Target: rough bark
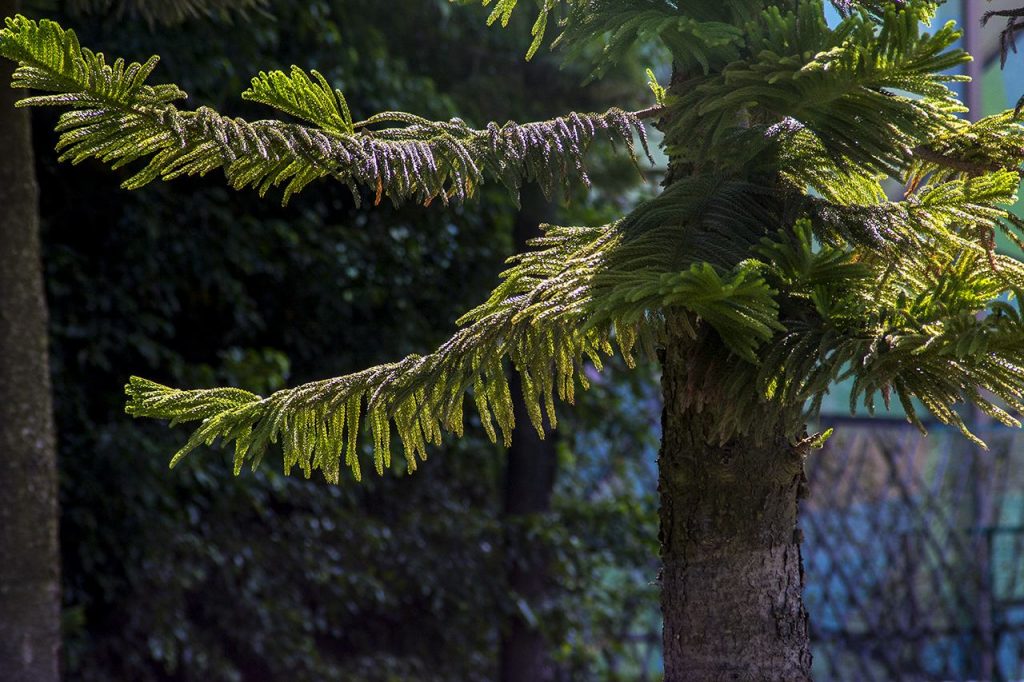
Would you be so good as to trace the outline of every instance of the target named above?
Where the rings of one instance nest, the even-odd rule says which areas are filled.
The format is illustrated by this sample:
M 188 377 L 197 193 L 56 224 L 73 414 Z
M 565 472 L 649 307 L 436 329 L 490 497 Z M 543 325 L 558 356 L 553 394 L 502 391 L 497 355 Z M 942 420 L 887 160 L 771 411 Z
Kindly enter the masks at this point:
M 723 444 L 711 443 L 706 436 L 713 414 L 688 412 L 680 399 L 687 387 L 688 366 L 693 360 L 682 343 L 670 343 L 664 354 L 662 387 L 664 396 L 663 441 L 659 457 L 660 531 L 662 563 L 661 594 L 666 682 L 706 682 L 722 680 L 798 682 L 811 679 L 807 615 L 802 603 L 803 575 L 798 528 L 798 500 L 804 488 L 802 457 L 781 435 L 767 444 L 757 444 L 738 438 Z
M 40 257 L 37 191 L 27 111 L 13 109 L 18 94 L 10 88 L 11 63 L 0 59 L 0 246 L 0 455 L 0 680 L 7 682 L 47 682 L 58 679 L 59 631 L 59 574 L 56 459 L 47 350 L 47 316 Z M 0 0 L 0 17 L 14 15 L 18 9 L 17 1 Z
M 535 612 L 544 600 L 549 587 L 548 553 L 528 540 L 524 532 L 531 518 L 549 511 L 556 473 L 557 463 L 552 436 L 542 440 L 531 424 L 522 399 L 519 376 L 513 371 L 510 381 L 516 426 L 507 457 L 504 515 L 507 537 L 506 544 L 516 555 L 517 561 L 509 562 L 506 570 L 507 586 Z M 503 630 L 500 657 L 500 682 L 545 682 L 554 678 L 554 669 L 544 637 L 535 625 L 531 625 L 523 615 L 517 613 L 510 617 Z M 541 234 L 538 225 L 546 219 L 549 208 L 537 186 L 529 185 L 522 191 L 522 207 L 516 219 L 515 231 L 516 253 L 527 249 L 526 241 Z

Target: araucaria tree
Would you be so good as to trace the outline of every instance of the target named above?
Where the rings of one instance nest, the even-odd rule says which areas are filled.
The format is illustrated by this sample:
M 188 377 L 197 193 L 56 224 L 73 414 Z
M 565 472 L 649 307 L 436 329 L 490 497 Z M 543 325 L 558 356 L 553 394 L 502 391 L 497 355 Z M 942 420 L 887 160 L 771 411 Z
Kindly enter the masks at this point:
M 660 469 L 662 586 L 666 680 L 803 680 L 811 674 L 797 518 L 804 456 L 827 435 L 805 432 L 831 384 L 851 379 L 851 408 L 896 400 L 915 425 L 922 410 L 972 436 L 955 410 L 968 403 L 1008 425 L 1024 407 L 1024 321 L 1015 302 L 1024 286 L 1024 264 L 993 249 L 996 229 L 1016 239 L 1022 224 L 1004 208 L 1014 202 L 1024 150 L 1024 132 L 1011 111 L 970 124 L 949 83 L 968 55 L 953 46 L 959 35 L 954 25 L 927 29 L 938 5 L 928 0 L 841 4 L 839 24 L 827 25 L 823 0 L 541 0 L 531 53 L 544 43 L 546 25 L 559 25 L 556 45 L 575 58 L 592 58 L 598 77 L 638 41 L 658 41 L 670 53 L 674 72 L 666 89 L 652 82 L 657 104 L 645 112 L 572 113 L 544 122 L 473 127 L 458 119 L 437 123 L 407 113 L 383 112 L 356 120 L 341 94 L 314 71 L 261 72 L 243 95 L 297 119 L 249 121 L 179 108 L 180 89 L 146 82 L 157 63 L 109 62 L 55 24 L 14 17 L 0 35 L 0 54 L 19 63 L 13 85 L 42 91 L 21 104 L 68 106 L 57 127 L 66 160 L 97 158 L 116 168 L 137 164 L 125 187 L 220 169 L 235 188 L 283 186 L 285 200 L 318 178 L 330 178 L 374 199 L 446 204 L 471 199 L 480 183 L 497 180 L 516 193 L 524 180 L 536 180 L 549 193 L 571 182 L 586 182 L 585 153 L 592 140 L 610 136 L 632 154 L 635 136 L 645 144 L 641 118 L 656 118 L 670 162 L 663 192 L 611 225 L 548 228 L 533 250 L 515 257 L 490 299 L 464 316 L 457 334 L 435 352 L 260 397 L 238 388 L 177 390 L 135 377 L 128 383 L 129 414 L 199 424 L 172 463 L 204 443 L 234 442 L 234 469 L 259 464 L 272 443 L 282 447 L 284 466 L 338 482 L 345 467 L 359 480 L 365 459 L 379 474 L 391 466 L 392 438 L 397 435 L 410 471 L 445 431 L 461 434 L 467 397 L 487 434 L 507 440 L 514 418 L 504 366 L 515 364 L 534 427 L 555 421 L 555 395 L 568 403 L 587 382 L 584 366 L 618 351 L 629 365 L 638 353 L 662 362 L 664 407 Z M 497 0 L 492 19 L 507 20 L 517 1 Z

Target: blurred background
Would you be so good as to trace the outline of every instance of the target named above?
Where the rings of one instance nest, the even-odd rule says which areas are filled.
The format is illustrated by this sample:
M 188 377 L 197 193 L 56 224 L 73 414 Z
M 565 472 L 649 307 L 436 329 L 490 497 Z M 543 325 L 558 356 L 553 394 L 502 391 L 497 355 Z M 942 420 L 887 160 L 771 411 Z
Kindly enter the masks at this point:
M 69 680 L 207 681 L 292 680 L 520 680 L 538 665 L 549 680 L 659 680 L 656 462 L 660 409 L 655 368 L 609 368 L 543 442 L 523 432 L 508 451 L 489 443 L 478 426 L 438 449 L 414 476 L 400 470 L 337 486 L 282 475 L 271 460 L 258 472 L 232 477 L 229 453 L 204 449 L 169 472 L 166 463 L 186 434 L 124 416 L 122 386 L 132 373 L 177 386 L 239 385 L 259 393 L 432 349 L 452 332 L 455 318 L 486 296 L 507 258 L 544 222 L 601 224 L 657 190 L 658 166 L 641 172 L 597 144 L 591 189 L 550 204 L 529 187 L 519 208 L 500 187 L 484 186 L 477 201 L 454 209 L 355 205 L 347 189 L 321 182 L 281 209 L 276 198 L 225 189 L 219 178 L 179 180 L 130 193 L 118 189 L 121 178 L 92 163 L 57 166 L 53 112 L 33 113 L 59 446 L 65 675 Z M 841 386 L 821 421 L 839 433 L 809 460 L 810 497 L 804 508 L 805 558 L 817 680 L 1010 680 L 1024 677 L 1024 445 L 1016 433 L 974 417 L 974 430 L 992 445 L 986 454 L 937 425 L 925 441 L 894 413 L 878 419 L 852 418 Z M 35 2 L 27 11 L 75 27 L 83 43 L 129 59 L 163 56 L 153 81 L 178 83 L 200 104 L 252 118 L 267 115 L 237 96 L 259 70 L 314 67 L 344 91 L 357 117 L 395 108 L 442 120 L 457 115 L 473 124 L 549 117 L 569 110 L 648 107 L 644 67 L 668 74 L 660 54 L 636 54 L 615 74 L 581 89 L 585 71 L 542 54 L 523 62 L 532 17 L 520 11 L 507 31 L 485 28 L 486 9 L 435 0 L 273 0 L 243 16 L 195 19 L 173 26 L 154 25 L 111 2 Z M 962 95 L 981 115 L 1012 107 L 1024 90 L 1024 57 L 999 68 L 998 23 L 981 30 L 982 0 L 946 4 L 943 14 L 967 25 L 966 46 L 977 55 Z

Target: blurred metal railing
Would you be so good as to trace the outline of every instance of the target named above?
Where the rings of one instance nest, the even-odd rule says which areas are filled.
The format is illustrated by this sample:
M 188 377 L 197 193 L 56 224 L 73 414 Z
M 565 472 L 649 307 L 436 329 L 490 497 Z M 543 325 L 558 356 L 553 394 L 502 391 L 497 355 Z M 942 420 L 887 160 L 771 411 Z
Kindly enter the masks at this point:
M 1016 430 L 988 427 L 978 429 L 991 448 L 984 452 L 948 428 L 934 427 L 926 439 L 908 425 L 887 420 L 832 420 L 842 426 L 824 449 L 811 455 L 807 470 L 810 493 L 802 508 L 802 526 L 805 536 L 806 603 L 811 619 L 816 681 L 859 681 L 1018 680 L 1024 678 L 1024 441 Z

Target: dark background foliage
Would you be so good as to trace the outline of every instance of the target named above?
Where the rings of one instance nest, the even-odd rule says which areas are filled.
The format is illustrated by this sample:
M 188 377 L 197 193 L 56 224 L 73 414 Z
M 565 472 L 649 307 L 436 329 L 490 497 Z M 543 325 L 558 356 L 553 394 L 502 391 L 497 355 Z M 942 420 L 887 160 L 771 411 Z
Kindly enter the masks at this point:
M 551 603 L 525 607 L 504 589 L 501 517 L 503 454 L 471 426 L 467 438 L 444 445 L 411 477 L 401 471 L 335 487 L 282 475 L 271 458 L 259 472 L 232 477 L 228 453 L 205 449 L 169 473 L 166 463 L 185 435 L 124 416 L 122 387 L 130 373 L 189 387 L 230 383 L 261 392 L 430 349 L 451 332 L 455 318 L 486 295 L 510 250 L 515 204 L 499 187 L 486 188 L 478 201 L 456 209 L 382 206 L 356 209 L 347 189 L 324 183 L 280 208 L 276 197 L 226 191 L 217 180 L 183 180 L 130 193 L 118 189 L 119 178 L 89 163 L 74 168 L 55 162 L 52 113 L 34 113 L 60 449 L 66 676 L 75 680 L 492 680 L 503 614 L 525 608 L 546 634 L 564 679 L 633 679 L 653 633 L 655 537 L 648 392 L 641 373 L 597 385 L 557 435 L 561 464 L 553 513 L 530 521 L 529 535 L 553 556 Z M 643 80 L 608 81 L 580 91 L 581 74 L 541 57 L 523 66 L 529 26 L 524 15 L 513 31 L 487 30 L 481 7 L 452 7 L 444 0 L 281 2 L 233 23 L 199 20 L 163 29 L 129 17 L 65 14 L 61 5 L 39 9 L 77 29 L 83 42 L 136 60 L 157 52 L 163 58 L 155 80 L 179 82 L 195 104 L 210 104 L 230 114 L 266 115 L 237 97 L 257 71 L 299 65 L 316 68 L 344 90 L 357 115 L 398 108 L 440 119 L 458 115 L 475 124 L 631 104 Z M 605 192 L 580 192 L 561 219 L 597 220 L 620 207 L 637 174 L 609 158 L 596 160 Z

